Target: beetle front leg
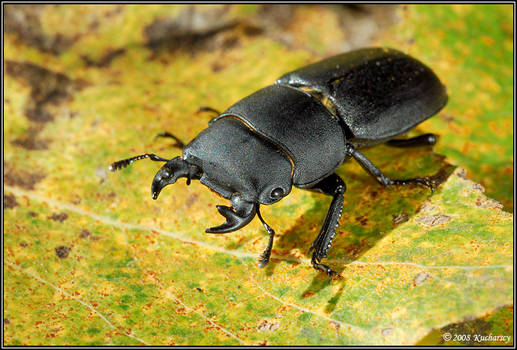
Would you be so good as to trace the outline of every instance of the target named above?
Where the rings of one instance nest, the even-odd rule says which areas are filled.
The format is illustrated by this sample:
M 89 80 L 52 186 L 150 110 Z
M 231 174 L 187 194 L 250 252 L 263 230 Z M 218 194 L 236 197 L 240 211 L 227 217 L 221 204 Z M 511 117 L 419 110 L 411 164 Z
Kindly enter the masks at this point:
M 257 214 L 260 220 L 264 226 L 269 235 L 269 239 L 268 244 L 266 248 L 259 258 L 259 262 L 258 264 L 259 268 L 264 268 L 269 262 L 272 250 L 275 231 L 265 222 L 260 213 L 259 209 L 259 205 L 257 205 Z
M 340 275 L 328 266 L 320 263 L 322 259 L 327 257 L 328 252 L 331 246 L 332 239 L 334 238 L 339 219 L 341 217 L 344 199 L 344 194 L 346 190 L 345 182 L 336 174 L 332 174 L 315 185 L 310 190 L 319 192 L 333 196 L 333 198 L 322 227 L 316 239 L 313 243 L 309 251 L 314 250 L 311 261 L 314 268 L 327 273 L 330 281 L 333 275 L 340 277 Z
M 385 186 L 400 185 L 406 185 L 414 183 L 418 183 L 430 188 L 433 193 L 435 184 L 431 178 L 427 177 L 421 177 L 409 179 L 399 180 L 393 180 L 388 177 L 381 172 L 369 159 L 360 152 L 351 144 L 347 144 L 346 154 L 352 157 L 373 177 L 380 183 Z

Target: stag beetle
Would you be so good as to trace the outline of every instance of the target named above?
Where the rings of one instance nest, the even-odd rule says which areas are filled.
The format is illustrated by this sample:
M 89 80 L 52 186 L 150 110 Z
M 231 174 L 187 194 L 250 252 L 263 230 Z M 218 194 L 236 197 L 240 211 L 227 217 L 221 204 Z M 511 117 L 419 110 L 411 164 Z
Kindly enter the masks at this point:
M 346 187 L 345 182 L 334 171 L 347 159 L 352 157 L 371 175 L 384 186 L 418 183 L 433 189 L 432 181 L 427 177 L 398 180 L 388 179 L 358 148 L 384 143 L 396 147 L 405 147 L 436 144 L 436 135 L 427 134 L 408 139 L 394 139 L 440 111 L 446 103 L 448 98 L 445 87 L 431 69 L 419 61 L 397 50 L 385 48 L 365 48 L 331 57 L 283 75 L 272 85 L 261 89 L 233 105 L 222 113 L 210 108 L 204 108 L 218 114 L 201 133 L 185 146 L 176 136 L 166 132 L 156 135 L 176 139 L 176 145 L 182 148 L 182 156 L 168 159 L 151 154 L 145 154 L 115 162 L 109 168 L 113 171 L 125 167 L 137 160 L 146 158 L 167 163 L 156 173 L 152 183 L 152 195 L 155 200 L 164 187 L 174 183 L 181 177 L 187 177 L 187 185 L 194 178 L 231 202 L 231 207 L 218 205 L 217 209 L 226 220 L 222 225 L 206 229 L 207 233 L 227 233 L 244 227 L 257 215 L 269 235 L 268 246 L 259 258 L 259 267 L 266 266 L 270 258 L 275 232 L 263 219 L 259 207 L 276 203 L 291 192 L 292 186 L 332 196 L 332 201 L 322 227 L 309 252 L 313 250 L 311 262 L 313 267 L 328 274 L 329 279 L 340 274 L 320 262 L 327 257 L 341 215 Z

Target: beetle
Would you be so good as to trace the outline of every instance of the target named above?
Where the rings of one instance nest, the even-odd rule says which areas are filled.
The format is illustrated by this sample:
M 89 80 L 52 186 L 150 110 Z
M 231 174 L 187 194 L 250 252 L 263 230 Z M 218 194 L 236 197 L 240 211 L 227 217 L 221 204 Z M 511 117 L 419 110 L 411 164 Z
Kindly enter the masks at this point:
M 408 139 L 394 139 L 442 110 L 448 99 L 446 89 L 432 70 L 416 59 L 397 50 L 389 48 L 364 48 L 328 58 L 283 75 L 271 85 L 259 90 L 236 103 L 222 113 L 210 108 L 203 108 L 218 114 L 202 132 L 186 145 L 170 133 L 164 132 L 156 136 L 173 138 L 182 150 L 182 156 L 168 159 L 152 154 L 145 154 L 115 162 L 109 168 L 114 171 L 141 159 L 165 162 L 155 175 L 151 186 L 152 196 L 155 200 L 165 186 L 175 183 L 181 177 L 186 177 L 188 185 L 193 180 L 198 180 L 221 196 L 230 200 L 231 207 L 218 205 L 217 209 L 226 220 L 223 224 L 206 229 L 206 233 L 223 234 L 243 228 L 257 216 L 270 236 L 266 248 L 259 258 L 259 267 L 265 267 L 270 259 L 275 232 L 260 215 L 260 205 L 272 205 L 291 193 L 292 186 L 329 195 L 332 200 L 320 231 L 311 246 L 313 267 L 328 274 L 329 279 L 340 275 L 328 266 L 321 263 L 327 256 L 341 216 L 346 188 L 345 181 L 334 172 L 346 159 L 353 158 L 371 175 L 384 186 L 418 184 L 433 188 L 433 182 L 428 176 L 395 181 L 382 173 L 359 149 L 383 143 L 396 148 L 436 144 L 435 134 L 426 134 Z

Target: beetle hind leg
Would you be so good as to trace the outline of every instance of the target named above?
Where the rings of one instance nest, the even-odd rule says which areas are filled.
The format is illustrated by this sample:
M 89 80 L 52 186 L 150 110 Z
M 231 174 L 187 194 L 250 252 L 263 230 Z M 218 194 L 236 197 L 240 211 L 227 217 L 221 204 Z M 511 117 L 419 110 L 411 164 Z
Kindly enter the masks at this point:
M 423 146 L 431 146 L 436 144 L 438 138 L 436 134 L 428 133 L 411 138 L 407 139 L 393 139 L 386 142 L 386 145 L 393 147 L 402 148 L 414 147 Z
M 416 178 L 399 180 L 395 180 L 391 179 L 385 175 L 365 156 L 360 152 L 351 144 L 347 144 L 347 150 L 346 148 L 347 155 L 352 157 L 373 177 L 380 183 L 385 186 L 399 185 L 420 184 L 430 188 L 433 193 L 437 182 L 430 177 L 420 177 Z
M 328 252 L 331 246 L 332 240 L 336 234 L 336 229 L 341 216 L 346 188 L 345 182 L 336 174 L 332 174 L 315 185 L 310 190 L 320 192 L 332 196 L 333 198 L 322 227 L 317 237 L 310 247 L 309 252 L 313 251 L 311 262 L 313 267 L 318 270 L 325 272 L 331 280 L 333 275 L 340 277 L 339 274 L 328 266 L 320 263 L 322 259 L 327 257 Z

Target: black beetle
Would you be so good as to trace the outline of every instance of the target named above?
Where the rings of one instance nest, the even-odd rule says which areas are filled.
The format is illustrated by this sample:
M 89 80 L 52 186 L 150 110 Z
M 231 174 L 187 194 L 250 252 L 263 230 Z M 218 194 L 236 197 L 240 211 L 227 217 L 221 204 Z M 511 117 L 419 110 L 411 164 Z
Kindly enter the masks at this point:
M 177 137 L 166 132 L 156 135 L 174 138 L 178 146 L 183 149 L 182 156 L 169 160 L 149 153 L 112 163 L 110 170 L 114 171 L 142 158 L 167 162 L 155 175 L 152 185 L 152 195 L 155 200 L 163 188 L 176 182 L 179 177 L 187 177 L 187 185 L 194 178 L 231 202 L 231 207 L 218 205 L 217 209 L 226 220 L 222 225 L 206 229 L 207 233 L 227 233 L 244 227 L 257 215 L 269 234 L 269 242 L 259 261 L 259 266 L 264 267 L 269 261 L 275 232 L 263 219 L 259 210 L 260 204 L 273 204 L 289 194 L 293 186 L 323 193 L 333 198 L 322 227 L 310 250 L 314 250 L 311 261 L 314 268 L 326 272 L 330 278 L 337 273 L 320 261 L 327 256 L 341 214 L 346 187 L 344 181 L 334 172 L 347 158 L 352 157 L 371 175 L 384 186 L 420 183 L 433 189 L 432 181 L 426 177 L 401 180 L 393 180 L 387 177 L 357 149 L 386 142 L 389 146 L 402 147 L 436 144 L 436 135 L 428 134 L 403 140 L 393 138 L 404 133 L 442 109 L 448 100 L 445 88 L 432 70 L 417 60 L 397 50 L 385 48 L 366 48 L 331 57 L 283 75 L 272 85 L 264 88 L 239 101 L 221 114 L 210 108 L 204 108 L 218 114 L 200 134 L 185 146 Z

